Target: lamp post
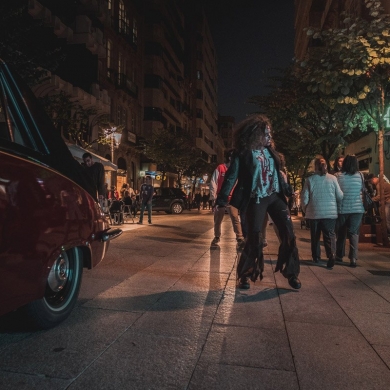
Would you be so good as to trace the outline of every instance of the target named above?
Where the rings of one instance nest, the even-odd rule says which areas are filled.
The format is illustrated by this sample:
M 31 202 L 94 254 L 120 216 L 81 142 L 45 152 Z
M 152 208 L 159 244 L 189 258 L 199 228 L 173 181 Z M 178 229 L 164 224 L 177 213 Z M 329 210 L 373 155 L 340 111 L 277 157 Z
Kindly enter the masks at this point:
M 104 129 L 106 138 L 110 140 L 111 161 L 113 164 L 114 162 L 114 150 L 119 147 L 120 142 L 121 138 L 121 133 L 118 133 L 117 128 L 118 127 L 112 127 L 109 129 Z

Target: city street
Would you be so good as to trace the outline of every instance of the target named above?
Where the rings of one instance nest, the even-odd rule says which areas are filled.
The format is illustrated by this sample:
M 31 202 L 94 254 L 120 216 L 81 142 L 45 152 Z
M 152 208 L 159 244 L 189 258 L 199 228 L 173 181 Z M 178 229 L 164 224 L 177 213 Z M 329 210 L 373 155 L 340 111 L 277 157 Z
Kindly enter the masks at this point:
M 272 226 L 267 227 L 268 245 L 265 249 L 266 264 L 264 280 L 252 284 L 250 290 L 236 290 L 235 283 L 236 244 L 229 217 L 225 215 L 220 246 L 209 247 L 213 236 L 213 214 L 208 210 L 191 210 L 179 215 L 153 213 L 153 225 L 128 223 L 123 226 L 124 233 L 112 242 L 105 260 L 93 270 L 84 270 L 82 286 L 77 306 L 69 318 L 54 329 L 34 332 L 26 328 L 15 312 L 0 319 L 0 389 L 51 389 L 191 389 L 292 389 L 312 390 L 317 389 L 390 389 L 390 250 L 371 244 L 361 244 L 357 269 L 350 268 L 347 257 L 332 270 L 327 270 L 323 246 L 321 265 L 311 263 L 309 230 L 301 227 L 301 216 L 293 217 L 301 262 L 301 290 L 293 290 L 282 276 L 273 272 L 278 244 Z

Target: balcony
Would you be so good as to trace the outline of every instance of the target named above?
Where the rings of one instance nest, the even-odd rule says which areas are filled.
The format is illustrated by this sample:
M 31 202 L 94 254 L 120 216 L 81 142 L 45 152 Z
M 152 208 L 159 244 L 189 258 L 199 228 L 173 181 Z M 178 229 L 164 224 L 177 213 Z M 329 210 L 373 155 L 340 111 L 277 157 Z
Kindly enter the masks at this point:
M 124 38 L 127 43 L 131 45 L 134 49 L 135 51 L 137 48 L 137 35 L 134 34 L 132 28 L 128 22 L 127 20 L 115 18 L 113 16 L 112 21 L 112 26 L 116 33 Z
M 117 73 L 117 86 L 121 89 L 133 96 L 135 98 L 139 97 L 138 96 L 138 88 L 136 84 L 124 74 L 123 73 L 119 73 L 118 75 Z

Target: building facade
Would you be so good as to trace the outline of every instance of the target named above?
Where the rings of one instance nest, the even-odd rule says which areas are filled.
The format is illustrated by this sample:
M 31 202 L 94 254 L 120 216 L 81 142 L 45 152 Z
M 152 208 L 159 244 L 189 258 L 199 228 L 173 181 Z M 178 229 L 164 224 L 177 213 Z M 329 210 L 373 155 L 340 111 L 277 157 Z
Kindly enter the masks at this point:
M 231 116 L 220 116 L 219 114 L 218 119 L 218 125 L 219 133 L 223 139 L 224 145 L 226 149 L 233 149 L 234 147 L 234 143 L 233 134 L 235 123 L 235 118 Z
M 110 161 L 118 167 L 115 171 L 107 171 L 106 179 L 108 184 L 119 187 L 126 181 L 135 189 L 139 188 L 144 171 L 157 171 L 156 165 L 140 153 L 138 146 L 141 139 L 150 139 L 153 133 L 160 129 L 191 134 L 202 158 L 209 163 L 223 161 L 224 146 L 217 127 L 217 67 L 215 51 L 206 17 L 199 5 L 195 14 L 189 13 L 186 2 L 179 0 L 166 1 L 160 0 L 79 0 L 70 3 L 66 0 L 53 2 L 49 0 L 29 0 L 29 13 L 33 18 L 42 20 L 49 28 L 49 33 L 55 34 L 62 43 L 67 58 L 54 75 L 35 88 L 34 92 L 41 97 L 63 91 L 84 108 L 95 108 L 95 114 L 90 117 L 89 125 L 83 136 L 86 145 L 91 143 L 92 151 L 101 157 L 103 162 Z M 96 143 L 103 130 L 107 130 L 107 144 Z M 168 173 L 168 185 L 173 185 L 177 175 Z M 161 182 L 156 181 L 154 185 L 159 186 Z

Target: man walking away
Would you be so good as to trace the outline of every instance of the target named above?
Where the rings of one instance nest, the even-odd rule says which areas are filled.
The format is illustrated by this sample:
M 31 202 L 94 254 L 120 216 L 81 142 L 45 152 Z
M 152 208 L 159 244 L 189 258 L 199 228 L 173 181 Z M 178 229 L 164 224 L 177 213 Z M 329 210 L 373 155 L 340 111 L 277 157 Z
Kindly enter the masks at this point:
M 236 235 L 237 245 L 240 250 L 245 246 L 245 241 L 242 233 L 242 229 L 240 221 L 238 214 L 238 209 L 230 205 L 225 206 L 227 207 L 219 207 L 215 209 L 214 216 L 214 234 L 215 236 L 212 242 L 212 246 L 218 244 L 220 240 L 221 230 L 221 226 L 223 218 L 225 213 L 225 209 L 227 210 L 232 222 L 233 228 Z M 225 178 L 225 174 L 227 171 L 230 164 L 230 160 L 234 150 L 230 150 L 226 155 L 225 162 L 224 164 L 220 164 L 215 170 L 212 176 L 210 183 L 210 200 L 215 201 L 220 191 Z M 229 198 L 230 201 L 230 195 Z
M 145 183 L 141 185 L 140 192 L 140 199 L 141 203 L 140 218 L 138 224 L 143 224 L 143 218 L 145 207 L 147 208 L 148 214 L 148 223 L 152 225 L 152 218 L 151 220 L 152 210 L 152 200 L 154 192 L 154 188 L 151 184 L 151 178 L 152 177 L 148 176 L 145 179 Z

